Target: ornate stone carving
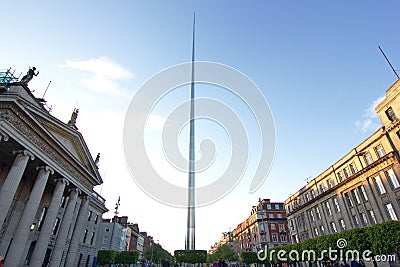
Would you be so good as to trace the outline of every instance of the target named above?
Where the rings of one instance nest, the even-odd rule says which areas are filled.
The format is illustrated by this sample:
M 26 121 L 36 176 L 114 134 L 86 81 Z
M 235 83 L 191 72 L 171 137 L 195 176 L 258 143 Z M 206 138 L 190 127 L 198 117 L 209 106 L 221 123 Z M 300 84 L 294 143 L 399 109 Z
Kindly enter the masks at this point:
M 89 190 L 92 190 L 93 184 L 74 167 L 52 147 L 49 144 L 45 138 L 40 135 L 41 130 L 36 126 L 29 122 L 26 117 L 22 114 L 12 105 L 2 103 L 4 104 L 0 104 L 0 110 L 1 118 L 5 120 L 10 124 L 20 133 L 26 137 L 33 144 L 40 150 L 46 154 L 73 177 L 76 179 Z M 7 114 L 7 116 L 2 116 L 3 114 Z
M 28 150 L 14 150 L 13 153 L 13 155 L 23 154 L 24 156 L 28 156 L 32 159 L 30 160 L 34 160 L 35 159 L 35 155 L 31 152 Z
M 8 141 L 9 139 L 9 135 L 6 133 L 0 130 L 0 142 L 1 140 Z

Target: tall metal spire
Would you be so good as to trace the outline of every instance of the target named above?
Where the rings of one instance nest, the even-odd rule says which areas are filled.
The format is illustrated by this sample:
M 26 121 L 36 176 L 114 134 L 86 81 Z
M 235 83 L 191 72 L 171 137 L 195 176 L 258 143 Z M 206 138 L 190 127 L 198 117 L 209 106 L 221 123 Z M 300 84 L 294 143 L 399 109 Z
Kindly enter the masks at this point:
M 194 151 L 195 143 L 195 121 L 194 123 L 195 105 L 194 74 L 195 46 L 195 12 L 193 17 L 192 50 L 191 73 L 191 90 L 190 113 L 190 132 L 189 155 L 189 164 L 188 199 L 188 207 L 187 228 L 187 232 L 185 248 L 187 250 L 195 250 L 195 149 Z

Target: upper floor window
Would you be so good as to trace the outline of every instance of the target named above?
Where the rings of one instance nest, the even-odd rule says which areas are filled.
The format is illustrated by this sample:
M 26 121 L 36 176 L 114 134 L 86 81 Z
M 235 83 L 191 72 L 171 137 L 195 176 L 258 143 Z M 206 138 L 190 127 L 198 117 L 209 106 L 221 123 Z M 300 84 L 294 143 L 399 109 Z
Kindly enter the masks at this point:
M 280 205 L 279 204 L 275 204 L 275 209 L 278 210 L 280 209 Z
M 341 230 L 346 230 L 346 226 L 344 221 L 345 220 L 341 219 L 339 220 L 339 224 L 341 228 Z
M 393 170 L 392 169 L 388 169 L 390 170 L 385 171 L 385 173 L 388 178 L 393 189 L 395 189 L 399 187 L 400 187 L 398 179 L 395 174 Z
M 389 217 L 390 217 L 391 220 L 395 220 L 397 221 L 398 219 L 396 214 L 391 204 L 389 203 L 385 205 L 385 207 Z
M 271 210 L 272 207 L 271 204 L 267 204 L 267 209 L 270 210 Z
M 40 231 L 43 224 L 44 218 L 45 218 L 47 213 L 48 207 L 44 207 L 42 210 L 37 226 L 37 230 Z
M 321 232 L 322 233 L 324 234 L 325 232 L 325 230 L 323 225 L 320 226 Z
M 286 242 L 287 241 L 286 236 L 286 234 L 281 234 L 280 236 L 281 242 Z
M 55 223 L 54 223 L 52 231 L 52 235 L 56 235 L 59 227 L 60 220 L 57 216 Z
M 377 223 L 376 218 L 373 211 L 371 210 L 368 211 L 368 212 L 370 219 L 373 224 L 376 224 Z
M 335 232 L 336 234 L 337 230 L 336 226 L 334 222 L 331 222 L 331 229 L 334 234 Z
M 358 188 L 358 190 L 360 194 L 363 201 L 368 201 L 368 199 L 365 189 L 363 185 L 360 185 Z
M 274 214 L 270 213 L 269 216 L 269 218 L 274 218 Z
M 84 231 L 83 239 L 82 243 L 86 243 L 86 242 L 88 231 L 86 228 Z
M 377 189 L 379 193 L 379 194 L 383 194 L 386 193 L 385 187 L 384 186 L 382 182 L 380 177 L 378 176 L 377 175 L 374 179 L 375 184 Z
M 339 171 L 337 174 L 337 176 L 340 183 L 343 179 L 342 175 Z
M 346 167 L 345 169 L 344 167 L 343 172 L 345 177 L 348 178 L 349 176 L 349 174 Z
M 314 230 L 315 236 L 319 236 L 318 228 L 314 228 Z
M 364 157 L 367 164 L 368 165 L 372 164 L 373 162 L 373 161 L 371 156 L 368 152 Z
M 283 217 L 282 214 L 277 214 L 277 218 L 282 218 Z
M 315 221 L 315 218 L 312 210 L 310 210 L 310 216 L 312 221 Z
M 349 193 L 345 193 L 344 195 L 346 199 L 348 206 L 351 207 L 353 206 L 352 200 L 351 199 Z
M 323 184 L 321 182 L 320 187 L 321 193 L 324 193 L 325 192 L 325 188 Z
M 284 224 L 279 224 L 279 229 L 280 231 L 284 231 L 285 229 L 284 228 Z
M 328 201 L 325 203 L 326 207 L 327 213 L 329 216 L 332 215 L 331 209 Z
M 357 170 L 356 167 L 354 163 L 352 163 L 349 165 L 351 173 L 354 174 L 358 171 Z
M 309 197 L 308 192 L 305 196 L 306 202 L 310 201 L 309 200 Z
M 276 229 L 276 227 L 274 223 L 272 224 L 271 225 L 271 229 L 274 230 Z M 292 224 L 293 224 L 293 223 L 292 222 Z
M 272 233 L 272 238 L 273 242 L 278 242 L 277 234 L 275 232 L 273 235 Z
M 360 204 L 361 203 L 356 190 L 354 189 L 352 190 L 351 191 L 351 192 L 353 196 L 353 197 L 356 201 L 357 204 Z
M 382 145 L 377 145 L 379 146 L 375 147 L 375 150 L 377 154 L 379 157 L 380 158 L 384 156 L 385 154 L 385 153 L 384 149 Z
M 92 211 L 89 211 L 88 214 L 88 221 L 90 221 L 92 216 Z
M 397 120 L 397 118 L 392 108 L 393 107 L 389 107 L 385 112 L 389 120 L 392 122 Z
M 333 199 L 333 200 L 336 212 L 340 212 L 340 206 L 336 197 Z
M 321 217 L 320 212 L 318 207 L 316 207 L 316 212 L 318 220 L 319 219 L 321 219 Z
M 315 195 L 314 190 L 309 191 L 311 192 L 312 199 L 316 198 L 315 197 Z
M 334 182 L 330 179 L 327 180 L 328 187 L 329 189 L 333 187 L 334 187 Z

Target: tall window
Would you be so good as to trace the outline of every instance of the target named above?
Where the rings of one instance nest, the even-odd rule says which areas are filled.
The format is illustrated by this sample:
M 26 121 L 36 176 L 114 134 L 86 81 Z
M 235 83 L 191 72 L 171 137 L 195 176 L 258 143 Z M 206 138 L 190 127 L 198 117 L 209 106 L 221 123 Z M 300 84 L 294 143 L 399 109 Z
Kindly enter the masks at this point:
M 342 175 L 339 171 L 337 174 L 337 176 L 340 183 L 343 179 Z
M 374 224 L 376 224 L 377 223 L 376 218 L 373 211 L 371 210 L 368 211 L 368 212 L 370 219 L 370 221 Z
M 89 211 L 88 214 L 88 221 L 90 221 L 92 216 L 92 211 Z
M 345 169 L 344 167 L 343 171 L 345 178 L 348 178 L 349 176 L 349 174 L 346 167 Z
M 285 229 L 284 228 L 284 224 L 281 224 L 280 222 L 279 227 L 279 231 L 284 231 Z
M 328 187 L 329 189 L 333 187 L 334 187 L 334 182 L 330 179 L 327 180 Z
M 316 237 L 319 236 L 318 228 L 314 228 L 314 232 Z
M 335 232 L 336 234 L 337 230 L 336 226 L 334 222 L 331 222 L 331 229 L 334 234 Z
M 389 203 L 385 205 L 385 208 L 389 217 L 391 220 L 395 220 L 397 221 L 398 219 L 396 214 L 391 204 Z
M 318 207 L 316 207 L 316 211 L 317 217 L 320 221 L 321 217 L 320 212 Z
M 339 224 L 340 226 L 342 231 L 346 230 L 346 226 L 344 220 L 342 219 L 339 220 Z
M 352 200 L 351 199 L 349 193 L 345 193 L 344 195 L 346 199 L 348 206 L 351 207 L 353 206 Z
M 324 226 L 322 225 L 321 224 L 320 229 L 322 234 L 326 233 L 325 232 Z
M 311 192 L 312 199 L 316 198 L 315 197 L 315 195 L 314 190 L 309 191 Z
M 384 186 L 382 182 L 380 177 L 378 176 L 377 175 L 374 179 L 375 184 L 377 189 L 379 193 L 379 194 L 383 194 L 386 193 L 385 187 Z
M 393 189 L 395 189 L 399 187 L 400 187 L 398 179 L 395 174 L 393 170 L 392 169 L 388 169 L 390 170 L 385 171 L 385 173 L 388 178 Z
M 278 242 L 277 234 L 275 232 L 274 234 L 273 232 L 272 237 L 273 242 Z
M 325 188 L 323 184 L 321 182 L 320 187 L 321 193 L 325 192 Z
M 309 200 L 309 196 L 308 192 L 305 196 L 306 202 L 310 201 Z
M 315 221 L 315 218 L 312 210 L 310 210 L 310 216 L 312 221 Z
M 367 218 L 365 213 L 361 213 L 359 214 L 362 222 L 363 226 L 367 226 L 368 224 Z
M 82 243 L 86 243 L 86 242 L 88 231 L 89 230 L 85 229 L 84 232 L 83 240 Z
M 360 204 L 361 203 L 356 190 L 354 189 L 352 190 L 351 191 L 351 192 L 353 196 L 353 197 L 356 201 L 357 204 Z
M 80 254 L 78 261 L 78 265 L 76 266 L 80 266 L 81 264 L 82 259 L 83 255 L 84 254 Z
M 90 262 L 90 255 L 88 255 L 86 260 L 85 267 L 88 267 Z
M 279 204 L 275 204 L 275 209 L 277 210 L 281 209 L 280 208 Z
M 358 219 L 356 215 L 353 215 L 355 216 L 351 216 L 353 217 L 353 221 L 356 227 L 357 226 L 359 225 L 359 223 Z
M 328 201 L 326 202 L 325 202 L 327 213 L 330 217 L 332 214 L 330 206 Z
M 271 229 L 274 230 L 276 229 L 276 227 L 274 223 L 272 224 L 271 225 Z M 292 228 L 293 226 L 293 221 L 292 223 Z
M 375 147 L 375 150 L 379 158 L 383 157 L 385 154 L 385 153 L 384 149 L 382 145 L 377 145 L 379 146 Z
M 372 164 L 373 162 L 373 160 L 370 154 L 368 152 L 364 157 L 367 164 L 368 165 Z
M 364 202 L 367 201 L 368 201 L 368 199 L 365 189 L 363 185 L 360 185 L 358 188 L 359 194 L 360 192 L 361 197 Z
M 272 208 L 271 204 L 267 204 L 267 209 L 269 210 L 273 209 Z
M 389 107 L 385 112 L 389 120 L 392 122 L 397 120 L 397 118 L 392 108 L 393 107 Z
M 54 225 L 52 231 L 52 235 L 56 235 L 59 227 L 60 219 L 57 217 Z
M 280 236 L 281 242 L 286 242 L 287 241 L 286 236 L 286 234 L 281 234 Z
M 340 212 L 340 206 L 338 202 L 337 198 L 334 198 L 333 200 L 336 212 Z
M 93 230 L 90 241 L 90 245 L 93 245 L 95 234 L 95 233 Z
M 354 163 L 352 163 L 348 166 L 350 166 L 350 170 L 352 174 L 355 174 L 357 171 L 356 167 Z

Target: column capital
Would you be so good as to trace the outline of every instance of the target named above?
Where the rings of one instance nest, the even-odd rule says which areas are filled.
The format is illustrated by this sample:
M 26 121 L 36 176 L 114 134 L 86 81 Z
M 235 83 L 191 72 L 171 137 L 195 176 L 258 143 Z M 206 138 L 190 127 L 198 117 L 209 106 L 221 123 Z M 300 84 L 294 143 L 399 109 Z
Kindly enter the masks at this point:
M 48 172 L 50 172 L 51 175 L 55 174 L 54 173 L 54 169 L 48 166 L 38 166 L 37 165 L 36 170 L 42 170 L 42 169 Z
M 78 195 L 81 194 L 82 191 L 78 188 L 73 188 L 69 190 L 70 192 L 74 191 L 77 192 Z
M 8 141 L 9 139 L 9 135 L 3 131 L 1 129 L 0 132 L 0 142 L 3 138 L 4 141 Z
M 13 155 L 17 155 L 21 154 L 25 156 L 28 156 L 32 159 L 30 160 L 34 160 L 35 159 L 35 155 L 31 152 L 29 150 L 23 149 L 25 150 L 15 150 L 11 153 L 13 153 Z
M 57 178 L 52 180 L 56 183 L 65 183 L 67 187 L 69 185 L 69 181 L 67 179 L 63 178 Z

